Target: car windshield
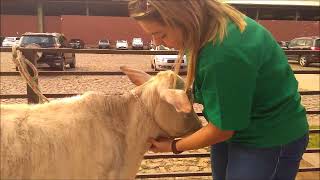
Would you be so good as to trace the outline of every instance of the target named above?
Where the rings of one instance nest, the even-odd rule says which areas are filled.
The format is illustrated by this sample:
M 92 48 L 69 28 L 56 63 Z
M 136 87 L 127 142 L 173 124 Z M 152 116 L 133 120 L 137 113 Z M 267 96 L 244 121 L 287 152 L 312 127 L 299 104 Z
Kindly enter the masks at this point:
M 320 47 L 320 39 L 317 39 L 315 42 L 315 47 Z
M 70 42 L 72 43 L 77 42 L 81 42 L 81 40 L 79 39 L 71 39 Z
M 141 42 L 142 41 L 141 38 L 134 38 L 133 41 L 137 42 Z
M 8 37 L 4 39 L 6 40 L 4 41 L 14 42 L 15 40 L 15 38 L 13 37 Z
M 54 46 L 55 42 L 53 36 L 23 36 L 22 41 L 21 39 L 21 44 L 19 45 L 23 46 L 34 43 L 40 45 L 42 47 L 50 47 Z
M 159 48 L 159 50 L 168 50 L 168 48 L 162 45 L 160 45 Z
M 110 41 L 106 40 L 100 40 L 100 43 L 108 43 Z
M 121 43 L 126 43 L 126 41 L 124 40 L 119 40 L 116 42 Z

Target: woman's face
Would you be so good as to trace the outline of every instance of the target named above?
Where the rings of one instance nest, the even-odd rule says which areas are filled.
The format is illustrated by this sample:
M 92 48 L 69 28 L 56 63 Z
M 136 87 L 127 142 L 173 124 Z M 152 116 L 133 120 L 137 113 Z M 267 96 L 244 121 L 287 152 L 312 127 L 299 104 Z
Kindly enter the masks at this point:
M 146 32 L 151 35 L 156 46 L 157 45 L 163 45 L 167 47 L 172 48 L 178 49 L 182 48 L 182 34 L 180 29 L 176 28 L 171 28 L 169 27 L 156 22 L 143 20 L 142 21 L 138 21 L 138 22 L 145 32 Z

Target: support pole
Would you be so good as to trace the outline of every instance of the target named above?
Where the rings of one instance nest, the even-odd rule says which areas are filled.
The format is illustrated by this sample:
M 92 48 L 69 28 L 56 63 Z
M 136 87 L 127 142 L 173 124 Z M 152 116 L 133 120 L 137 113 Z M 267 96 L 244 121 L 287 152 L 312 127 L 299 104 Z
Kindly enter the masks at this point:
M 37 25 L 38 26 L 37 29 L 39 33 L 45 32 L 44 31 L 44 13 L 43 6 L 43 2 L 39 1 L 37 1 L 37 20 L 38 18 Z

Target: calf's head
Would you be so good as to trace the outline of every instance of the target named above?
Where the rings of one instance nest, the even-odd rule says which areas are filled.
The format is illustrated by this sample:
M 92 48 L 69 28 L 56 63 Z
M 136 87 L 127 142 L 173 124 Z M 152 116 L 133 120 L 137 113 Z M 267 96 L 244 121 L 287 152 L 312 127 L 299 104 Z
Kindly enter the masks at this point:
M 121 69 L 136 86 L 132 91 L 136 94 L 143 104 L 141 108 L 144 108 L 156 122 L 159 127 L 170 137 L 178 137 L 186 135 L 196 131 L 201 128 L 201 123 L 198 118 L 192 107 L 187 95 L 184 90 L 184 82 L 182 78 L 177 75 L 172 71 L 166 71 L 160 72 L 155 76 L 151 76 L 146 73 L 142 71 L 126 67 L 121 67 Z

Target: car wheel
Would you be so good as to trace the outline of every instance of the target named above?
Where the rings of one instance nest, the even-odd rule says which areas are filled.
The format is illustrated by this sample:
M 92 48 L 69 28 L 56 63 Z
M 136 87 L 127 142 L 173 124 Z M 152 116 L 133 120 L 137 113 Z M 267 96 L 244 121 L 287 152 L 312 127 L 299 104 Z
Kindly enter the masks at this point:
M 72 63 L 69 64 L 70 68 L 75 68 L 76 66 L 76 59 L 74 54 L 73 57 Z
M 308 57 L 306 56 L 300 56 L 299 60 L 299 64 L 303 67 L 307 67 L 309 63 L 308 61 Z
M 63 58 L 62 62 L 61 62 L 59 67 L 58 67 L 60 71 L 65 71 L 66 70 L 66 66 L 65 61 Z

